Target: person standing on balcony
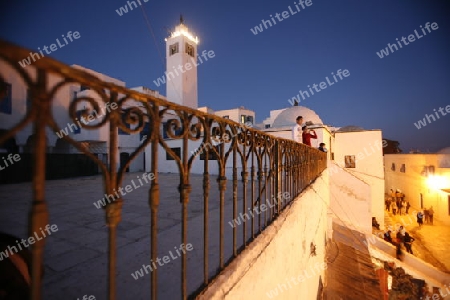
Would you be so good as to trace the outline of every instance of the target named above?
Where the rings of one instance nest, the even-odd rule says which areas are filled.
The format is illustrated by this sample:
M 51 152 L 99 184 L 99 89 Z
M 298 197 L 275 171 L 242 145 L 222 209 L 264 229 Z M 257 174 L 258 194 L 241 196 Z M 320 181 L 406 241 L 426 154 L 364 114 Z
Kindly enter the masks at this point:
M 302 134 L 303 143 L 311 147 L 311 139 L 317 139 L 317 136 L 314 130 L 310 130 L 306 127 L 308 126 L 303 126 L 302 129 L 303 133 Z
M 327 152 L 327 149 L 325 147 L 325 143 L 321 142 L 323 143 L 320 143 L 318 149 L 323 152 Z
M 296 124 L 292 129 L 292 139 L 297 142 L 300 143 L 302 143 L 302 128 L 303 118 L 302 116 L 298 116 L 296 119 Z

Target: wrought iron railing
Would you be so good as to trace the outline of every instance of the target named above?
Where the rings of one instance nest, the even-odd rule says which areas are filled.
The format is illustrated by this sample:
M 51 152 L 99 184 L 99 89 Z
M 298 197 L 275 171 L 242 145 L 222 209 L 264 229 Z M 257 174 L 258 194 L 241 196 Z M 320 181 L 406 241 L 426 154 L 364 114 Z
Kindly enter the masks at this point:
M 48 58 L 40 58 L 24 69 L 17 63 L 29 55 L 30 51 L 0 40 L 0 61 L 6 63 L 12 74 L 0 69 L 0 81 L 3 87 L 7 77 L 15 76 L 21 78 L 29 92 L 31 105 L 26 114 L 20 117 L 17 123 L 3 131 L 0 137 L 0 145 L 4 144 L 28 125 L 33 125 L 32 162 L 32 182 L 33 196 L 29 222 L 30 234 L 47 225 L 49 218 L 45 194 L 47 138 L 46 128 L 59 133 L 61 128 L 52 112 L 55 95 L 66 86 L 72 84 L 89 87 L 97 96 L 74 98 L 68 105 L 67 114 L 73 122 L 79 121 L 78 107 L 82 103 L 90 107 L 82 112 L 85 117 L 100 110 L 100 106 L 117 105 L 119 109 L 107 111 L 100 121 L 92 123 L 77 122 L 83 130 L 99 130 L 103 127 L 108 128 L 108 162 L 103 161 L 93 154 L 86 145 L 67 134 L 61 138 L 95 162 L 101 170 L 104 183 L 104 193 L 111 194 L 120 187 L 126 170 L 137 156 L 145 150 L 151 158 L 149 170 L 155 176 L 151 182 L 148 199 L 151 218 L 149 231 L 151 238 L 149 261 L 157 259 L 158 239 L 158 212 L 160 208 L 160 198 L 164 196 L 160 190 L 158 172 L 165 172 L 158 166 L 158 151 L 165 151 L 174 159 L 179 171 L 178 187 L 181 210 L 181 243 L 188 244 L 188 208 L 191 190 L 191 169 L 194 164 L 203 165 L 203 260 L 203 285 L 189 289 L 197 291 L 188 296 L 187 277 L 187 253 L 182 252 L 181 281 L 181 299 L 192 297 L 207 286 L 215 276 L 255 238 L 266 227 L 273 221 L 282 210 L 326 168 L 326 155 L 316 149 L 284 139 L 278 138 L 234 122 L 102 81 L 91 75 Z M 116 267 L 118 259 L 116 249 L 116 235 L 122 208 L 127 199 L 123 197 L 105 206 L 106 223 L 109 231 L 108 260 L 108 299 L 116 299 Z M 242 219 L 242 226 L 234 226 L 232 230 L 232 257 L 224 257 L 225 242 L 224 231 L 226 224 L 224 212 L 226 184 L 228 180 L 232 180 L 232 215 L 235 220 L 243 213 L 259 208 L 258 213 Z M 209 210 L 210 172 L 212 162 L 217 163 L 219 195 L 219 232 L 209 232 L 210 214 Z M 40 299 L 42 286 L 41 275 L 45 240 L 41 239 L 32 245 L 32 256 L 31 289 L 32 299 Z M 139 134 L 146 128 L 146 136 L 124 163 L 118 164 L 118 129 L 130 134 Z M 211 276 L 209 259 L 210 237 L 219 235 L 219 260 L 215 275 Z M 151 273 L 151 298 L 156 300 L 158 292 L 158 269 Z M 178 143 L 181 148 L 179 155 L 171 147 L 172 143 Z M 267 199 L 274 199 L 274 205 L 262 209 Z M 193 143 L 197 146 L 197 151 L 190 151 Z M 50 76 L 57 76 L 59 81 L 50 80 Z M 168 138 L 164 138 L 163 130 Z

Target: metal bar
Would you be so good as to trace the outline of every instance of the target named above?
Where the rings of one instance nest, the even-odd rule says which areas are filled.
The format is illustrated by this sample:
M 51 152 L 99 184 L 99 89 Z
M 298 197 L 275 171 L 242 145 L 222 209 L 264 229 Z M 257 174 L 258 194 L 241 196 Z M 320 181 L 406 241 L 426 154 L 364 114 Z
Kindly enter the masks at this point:
M 158 211 L 160 203 L 159 182 L 158 168 L 159 130 L 160 125 L 159 112 L 159 106 L 155 105 L 153 108 L 154 124 L 152 129 L 151 146 L 151 172 L 155 178 L 151 182 L 149 193 L 149 204 L 151 212 L 151 218 L 150 233 L 151 237 L 150 254 L 151 257 L 149 265 L 157 260 L 158 238 Z M 158 274 L 158 268 L 156 268 L 150 273 L 151 293 L 151 300 L 157 300 Z
M 108 250 L 108 299 L 112 300 L 116 300 L 116 227 L 120 220 L 120 208 L 122 200 L 118 198 L 115 202 L 109 203 L 106 206 L 105 215 L 106 213 L 106 221 L 109 233 L 108 236 L 109 245 Z M 113 194 L 113 189 L 118 191 L 117 180 L 117 159 L 118 139 L 117 124 L 119 116 L 115 114 L 112 114 L 109 129 L 109 145 L 110 171 L 109 169 L 110 179 L 108 194 Z M 117 94 L 113 93 L 111 99 L 117 100 Z
M 183 159 L 182 157 L 183 168 L 180 172 L 180 184 L 179 188 L 180 196 L 180 200 L 182 204 L 182 243 L 185 248 L 187 244 L 188 216 L 188 208 L 189 196 L 191 189 L 189 182 L 188 161 L 188 139 L 187 135 L 183 135 L 183 143 L 182 147 L 183 151 Z M 182 293 L 182 299 L 184 300 L 188 298 L 187 289 L 187 255 L 186 251 L 182 251 L 181 285 Z M 188 124 L 185 118 L 183 125 L 184 129 L 188 128 Z
M 243 213 L 245 213 L 247 209 L 246 205 L 247 195 L 248 171 L 247 173 L 247 163 L 245 160 L 245 144 L 243 148 L 244 158 L 242 174 L 243 194 L 243 204 L 242 209 Z M 247 239 L 246 237 L 247 233 L 247 219 L 243 217 L 243 241 L 244 249 L 247 245 Z
M 204 215 L 203 226 L 204 226 L 203 230 L 204 246 L 203 252 L 204 258 L 203 266 L 204 280 L 204 286 L 207 286 L 209 279 L 209 269 L 208 271 L 209 254 L 208 250 L 209 244 L 209 236 L 208 238 L 209 230 L 209 172 L 209 150 L 206 146 L 206 149 L 204 163 L 203 186 Z
M 265 172 L 264 183 L 265 187 L 264 200 L 265 200 L 263 204 L 266 206 L 269 193 L 269 188 L 270 190 L 269 183 L 269 171 L 267 165 L 267 155 L 264 155 L 264 174 Z M 268 218 L 268 212 L 267 207 L 264 212 L 264 228 L 266 228 L 268 224 L 269 219 Z
M 251 211 L 253 211 L 253 209 L 255 201 L 255 175 L 254 156 L 254 151 L 252 151 L 251 154 L 251 200 L 250 204 L 251 208 Z M 255 233 L 254 231 L 255 221 L 254 217 L 252 214 L 251 221 L 251 229 L 252 239 L 256 238 L 255 237 Z M 251 136 L 254 137 L 254 135 Z
M 38 232 L 39 228 L 48 224 L 48 214 L 47 205 L 45 201 L 45 184 L 46 162 L 46 121 L 50 112 L 50 102 L 46 94 L 47 74 L 42 70 L 38 70 L 37 89 L 36 94 L 38 98 L 38 102 L 40 112 L 36 117 L 33 128 L 34 137 L 33 154 L 33 200 L 29 220 L 30 223 L 29 236 L 34 236 L 34 232 Z M 36 300 L 40 300 L 41 296 L 43 257 L 43 252 L 45 243 L 45 239 L 38 240 L 31 247 L 32 262 L 31 271 L 31 299 Z
M 263 190 L 262 183 L 262 179 L 264 175 L 263 169 L 262 166 L 262 156 L 261 158 L 262 153 L 262 149 L 260 147 L 259 151 L 258 168 L 257 176 L 258 180 L 258 199 L 257 204 L 260 209 L 262 201 L 262 188 Z M 262 215 L 259 208 L 258 218 L 258 233 L 262 232 L 261 231 L 261 221 Z
M 237 193 L 238 186 L 237 165 L 237 152 L 236 145 L 234 145 L 233 150 L 233 181 L 233 220 L 237 219 L 237 205 L 238 191 Z M 237 255 L 237 227 L 233 225 L 233 256 L 236 257 Z

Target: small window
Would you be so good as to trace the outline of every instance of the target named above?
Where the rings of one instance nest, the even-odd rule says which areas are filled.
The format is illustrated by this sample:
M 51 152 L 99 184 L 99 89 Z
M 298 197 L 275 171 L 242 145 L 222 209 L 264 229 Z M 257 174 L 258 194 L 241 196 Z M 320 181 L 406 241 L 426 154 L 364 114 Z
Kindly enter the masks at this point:
M 141 132 L 140 133 L 140 140 L 141 142 L 147 138 L 150 133 L 150 126 L 149 122 L 146 122 Z
M 240 123 L 244 124 L 246 122 L 247 118 L 247 116 L 245 115 L 241 115 L 240 118 Z
M 171 56 L 179 52 L 179 43 L 176 43 L 169 46 L 169 56 Z
M 186 44 L 186 53 L 192 57 L 196 56 L 195 55 L 194 47 L 191 45 L 187 43 Z
M 129 123 L 125 122 L 125 114 L 123 114 L 122 117 L 122 122 L 129 130 L 131 127 L 131 125 Z M 130 135 L 129 133 L 124 131 L 119 127 L 118 128 L 118 134 L 121 135 Z
M 406 168 L 405 164 L 402 164 L 400 170 L 399 171 L 403 173 L 405 173 L 406 169 Z
M 222 118 L 227 119 L 229 119 L 229 115 L 224 115 L 226 116 L 222 116 Z
M 82 85 L 80 87 L 80 92 L 86 90 L 90 90 L 90 87 Z
M 396 169 L 395 163 L 392 163 L 391 166 L 391 170 L 393 171 L 397 170 Z
M 181 156 L 181 147 L 173 147 L 175 148 L 171 148 L 171 149 L 177 156 L 179 159 Z M 170 154 L 166 151 L 166 160 L 175 160 Z
M 270 128 L 270 124 L 265 124 L 265 128 L 268 129 L 266 128 Z
M 246 122 L 244 123 L 248 123 L 253 124 L 253 119 L 254 121 L 253 116 L 247 116 L 246 118 Z
M 0 82 L 1 86 L 0 87 L 0 112 L 3 113 L 8 114 L 12 114 L 12 88 L 11 84 L 4 82 Z
M 217 160 L 218 158 L 215 152 L 211 150 L 209 150 L 208 153 L 208 160 Z M 202 152 L 200 154 L 200 160 L 205 160 L 206 156 L 207 146 L 203 146 Z M 214 145 L 215 150 L 221 155 L 221 153 L 220 149 L 221 149 L 220 145 L 216 145 L 215 147 Z
M 353 168 L 357 167 L 355 165 L 355 155 L 346 155 L 345 158 L 345 168 Z
M 167 132 L 167 122 L 164 122 L 162 128 L 162 134 L 164 139 L 168 139 L 170 138 Z M 176 135 L 174 136 L 178 136 L 182 134 L 183 130 L 183 128 L 176 129 L 174 133 L 172 129 L 172 132 Z

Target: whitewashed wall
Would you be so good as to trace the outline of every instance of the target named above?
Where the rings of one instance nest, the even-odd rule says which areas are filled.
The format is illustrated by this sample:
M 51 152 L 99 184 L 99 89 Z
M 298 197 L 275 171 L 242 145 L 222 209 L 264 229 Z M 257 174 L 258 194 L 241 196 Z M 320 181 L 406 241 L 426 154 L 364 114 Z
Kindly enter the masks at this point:
M 368 233 L 372 233 L 371 224 L 371 219 L 372 215 L 371 206 L 371 186 L 352 174 L 345 169 L 340 167 L 333 162 L 328 162 L 328 170 L 330 177 L 330 206 L 329 210 L 336 222 L 361 232 Z
M 268 227 L 252 244 L 237 257 L 199 297 L 199 299 L 279 299 L 282 300 L 317 299 L 320 277 L 323 281 L 326 267 L 325 260 L 325 243 L 327 227 L 327 209 L 329 197 L 328 178 L 326 170 L 317 180 L 298 197 L 294 201 L 292 206 L 284 211 L 273 224 Z M 311 241 L 316 247 L 316 256 L 311 255 L 310 247 Z
M 382 228 L 384 225 L 384 188 L 383 149 L 382 134 L 380 130 L 372 130 L 370 131 L 346 132 L 336 132 L 334 145 L 333 149 L 335 162 L 341 166 L 345 166 L 345 155 L 354 155 L 356 159 L 355 168 L 347 168 L 353 175 L 368 183 L 371 188 L 371 208 L 372 216 L 376 217 Z

